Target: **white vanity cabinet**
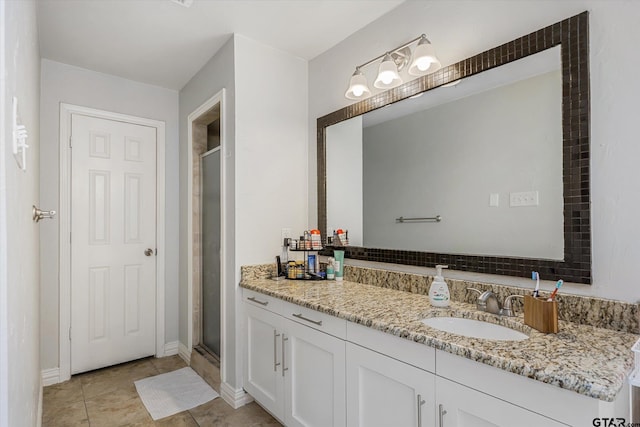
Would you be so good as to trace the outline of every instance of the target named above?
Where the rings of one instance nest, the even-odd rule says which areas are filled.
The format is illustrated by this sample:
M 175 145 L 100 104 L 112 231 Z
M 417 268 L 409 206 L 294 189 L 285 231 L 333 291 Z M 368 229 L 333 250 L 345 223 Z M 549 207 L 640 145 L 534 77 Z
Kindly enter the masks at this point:
M 256 307 L 245 302 L 246 349 L 244 353 L 244 389 L 266 409 L 279 419 L 284 419 L 284 381 L 282 375 L 282 317 L 265 309 Z
M 438 405 L 443 404 L 443 410 L 447 411 L 443 418 L 445 427 L 458 426 L 557 426 L 561 425 L 580 426 L 594 425 L 594 419 L 624 417 L 628 412 L 628 387 L 623 387 L 614 402 L 606 402 L 538 381 L 443 351 L 436 350 L 437 363 L 436 400 Z
M 351 427 L 424 427 L 433 426 L 435 398 L 435 376 L 431 373 L 351 343 L 347 343 L 347 425 Z
M 544 427 L 592 425 L 596 418 L 616 418 L 628 414 L 628 388 L 624 386 L 614 402 L 606 402 L 538 381 L 380 331 L 245 289 L 243 295 L 246 318 L 246 341 L 244 375 L 244 388 L 257 401 L 287 426 L 330 427 L 420 426 L 455 427 L 527 426 Z
M 285 353 L 286 357 L 283 363 L 285 374 L 285 425 L 291 427 L 325 427 L 330 426 L 341 427 L 345 425 L 346 410 L 345 399 L 345 342 L 328 334 L 320 332 L 292 321 L 284 320 Z
M 346 418 L 345 387 L 345 341 L 322 331 L 326 329 L 334 333 L 344 332 L 346 321 L 281 301 L 277 302 L 245 289 L 243 294 L 246 324 L 246 345 L 244 371 L 244 388 L 259 403 L 287 426 L 326 427 L 344 427 Z M 277 308 L 278 312 L 268 311 L 272 307 Z

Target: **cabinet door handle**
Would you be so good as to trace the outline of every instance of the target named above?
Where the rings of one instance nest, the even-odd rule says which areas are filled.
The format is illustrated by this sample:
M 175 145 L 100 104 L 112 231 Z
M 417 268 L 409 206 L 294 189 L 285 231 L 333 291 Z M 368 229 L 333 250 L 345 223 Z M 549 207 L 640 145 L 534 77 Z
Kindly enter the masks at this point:
M 279 335 L 275 329 L 274 331 L 274 341 L 273 345 L 274 365 L 274 372 L 278 371 L 277 370 L 277 366 L 278 366 L 281 364 L 277 362 L 277 337 L 281 335 L 280 334 Z
M 295 317 L 320 326 L 322 325 L 322 320 L 317 321 L 304 317 L 301 313 L 299 314 L 291 314 Z
M 418 394 L 417 397 L 417 423 L 418 427 L 422 427 L 422 407 L 426 402 L 422 398 L 420 394 Z
M 283 378 L 285 375 L 285 371 L 286 371 L 289 369 L 285 367 L 285 342 L 289 339 L 287 338 L 286 338 L 284 332 L 282 335 L 282 374 Z
M 444 415 L 448 414 L 447 413 L 446 409 L 445 411 L 442 404 L 439 404 L 439 427 L 444 427 Z
M 267 301 L 261 301 L 257 299 L 254 297 L 248 297 L 247 299 L 251 301 L 259 304 L 265 306 L 267 306 L 269 302 Z

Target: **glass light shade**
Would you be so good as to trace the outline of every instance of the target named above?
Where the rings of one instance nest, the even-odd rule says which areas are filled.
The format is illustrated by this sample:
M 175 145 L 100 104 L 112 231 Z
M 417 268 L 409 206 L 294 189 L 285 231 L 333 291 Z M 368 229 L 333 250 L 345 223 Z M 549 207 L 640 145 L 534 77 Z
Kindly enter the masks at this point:
M 374 84 L 375 87 L 381 89 L 387 89 L 395 87 L 402 84 L 402 80 L 399 75 L 397 67 L 390 54 L 386 54 L 381 64 L 380 63 L 378 74 Z
M 360 70 L 356 70 L 352 76 L 350 80 L 349 87 L 345 94 L 345 98 L 357 100 L 365 98 L 371 95 L 371 92 L 368 86 L 366 77 L 362 73 Z
M 413 55 L 413 59 L 409 67 L 408 72 L 410 74 L 416 76 L 424 75 L 435 71 L 441 68 L 441 64 L 436 56 L 434 47 L 426 38 L 422 38 L 416 47 Z

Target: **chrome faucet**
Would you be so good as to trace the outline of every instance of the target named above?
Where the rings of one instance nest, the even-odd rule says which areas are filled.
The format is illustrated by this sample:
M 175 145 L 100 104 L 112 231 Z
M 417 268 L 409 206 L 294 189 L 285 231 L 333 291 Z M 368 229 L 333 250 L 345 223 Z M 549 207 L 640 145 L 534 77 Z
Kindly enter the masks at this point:
M 501 305 L 496 295 L 492 291 L 488 290 L 483 292 L 475 288 L 467 288 L 467 290 L 478 293 L 478 297 L 476 303 L 478 311 L 483 311 L 498 315 L 512 317 L 516 315 L 512 307 L 512 302 L 513 298 L 524 298 L 520 295 L 511 295 L 506 298 L 505 297 L 504 306 Z
M 517 295 L 515 294 L 509 296 L 505 298 L 504 302 L 503 307 L 500 311 L 500 315 L 506 316 L 509 317 L 513 317 L 516 315 L 515 312 L 512 307 L 512 300 L 515 298 L 525 298 L 521 295 Z
M 467 290 L 476 292 L 478 294 L 478 298 L 476 301 L 477 309 L 480 311 L 486 311 L 486 302 L 480 300 L 480 298 L 483 294 L 483 292 L 475 288 L 468 287 Z
M 500 314 L 501 308 L 500 302 L 498 300 L 496 295 L 491 291 L 486 291 L 477 299 L 485 304 L 485 311 L 494 314 Z
M 478 293 L 478 298 L 476 302 L 477 307 L 479 311 L 483 311 L 495 314 L 499 314 L 501 308 L 496 296 L 492 291 L 485 291 L 483 292 L 475 288 L 467 288 L 467 290 L 473 291 Z

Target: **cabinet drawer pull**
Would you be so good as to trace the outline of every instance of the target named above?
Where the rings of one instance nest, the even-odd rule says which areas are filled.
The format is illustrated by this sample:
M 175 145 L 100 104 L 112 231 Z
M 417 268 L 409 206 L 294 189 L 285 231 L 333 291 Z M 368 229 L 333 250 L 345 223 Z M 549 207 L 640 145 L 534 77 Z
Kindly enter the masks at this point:
M 269 302 L 267 301 L 261 301 L 257 299 L 254 297 L 248 297 L 247 299 L 251 301 L 259 304 L 265 306 L 267 306 Z
M 439 404 L 439 415 L 438 413 L 439 419 L 439 427 L 444 427 L 444 415 L 448 414 L 447 413 L 446 409 L 445 411 L 442 404 Z
M 418 427 L 422 427 L 422 406 L 426 403 L 425 399 L 424 401 L 419 393 L 417 396 L 417 423 Z
M 283 378 L 285 375 L 285 371 L 286 371 L 289 369 L 285 367 L 285 342 L 289 339 L 285 337 L 284 332 L 282 335 L 282 374 Z
M 295 317 L 320 326 L 322 325 L 322 320 L 317 321 L 304 317 L 301 313 L 299 314 L 291 314 Z
M 274 341 L 273 345 L 274 361 L 274 372 L 278 371 L 277 370 L 277 366 L 278 366 L 281 364 L 277 362 L 277 337 L 281 335 L 280 334 L 279 335 L 275 329 L 274 331 Z

